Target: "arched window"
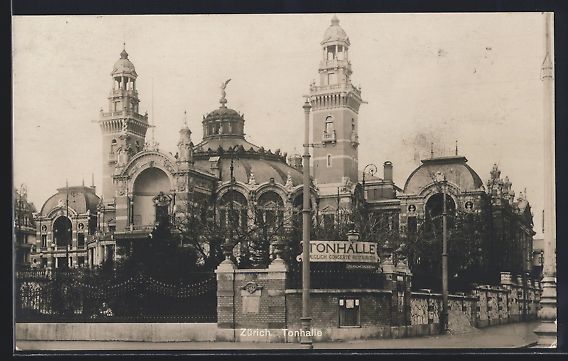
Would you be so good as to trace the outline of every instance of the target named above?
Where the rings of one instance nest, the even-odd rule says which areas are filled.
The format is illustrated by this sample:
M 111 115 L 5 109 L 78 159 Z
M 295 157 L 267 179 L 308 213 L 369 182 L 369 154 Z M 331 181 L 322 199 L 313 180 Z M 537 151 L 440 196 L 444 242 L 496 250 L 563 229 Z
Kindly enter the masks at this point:
M 220 227 L 234 230 L 239 228 L 246 229 L 247 223 L 247 201 L 245 196 L 241 193 L 232 189 L 223 195 L 219 203 L 219 217 Z
M 326 163 L 328 168 L 332 166 L 332 161 L 331 154 L 328 154 L 327 157 L 327 159 Z
M 327 60 L 333 60 L 335 57 L 336 50 L 336 46 L 334 45 L 332 45 L 327 47 Z
M 261 227 L 263 226 L 269 229 L 274 229 L 282 227 L 284 223 L 284 204 L 282 198 L 276 193 L 272 191 L 261 194 L 258 200 L 258 206 L 256 212 L 256 217 L 257 225 Z
M 330 134 L 332 133 L 334 129 L 333 118 L 332 116 L 327 116 L 325 120 L 325 127 L 324 132 Z
M 72 233 L 72 224 L 68 217 L 60 216 L 55 221 L 53 225 L 54 239 L 56 246 L 61 249 L 71 245 Z
M 427 221 L 439 230 L 443 229 L 442 228 L 443 198 L 443 193 L 438 193 L 431 196 L 428 200 L 426 204 L 425 210 L 426 212 L 425 217 Z M 447 213 L 448 227 L 452 227 L 455 219 L 455 215 L 456 207 L 453 199 L 450 195 L 446 194 L 446 209 Z

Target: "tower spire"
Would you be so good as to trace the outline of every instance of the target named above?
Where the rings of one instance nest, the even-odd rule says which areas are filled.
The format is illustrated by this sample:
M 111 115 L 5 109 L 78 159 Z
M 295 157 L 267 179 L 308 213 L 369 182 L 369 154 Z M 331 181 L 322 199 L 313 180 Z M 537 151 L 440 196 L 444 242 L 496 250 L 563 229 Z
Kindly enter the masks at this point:
M 455 155 L 458 156 L 458 141 L 456 138 L 455 145 Z

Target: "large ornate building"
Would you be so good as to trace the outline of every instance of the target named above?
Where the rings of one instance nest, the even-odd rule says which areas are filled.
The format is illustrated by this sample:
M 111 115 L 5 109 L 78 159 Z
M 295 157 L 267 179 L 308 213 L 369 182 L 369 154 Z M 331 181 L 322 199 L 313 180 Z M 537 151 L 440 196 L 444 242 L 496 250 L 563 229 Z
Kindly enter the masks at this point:
M 176 155 L 161 151 L 155 143 L 145 138 L 149 125 L 148 114 L 139 114 L 138 75 L 128 53 L 123 49 L 111 72 L 112 86 L 108 98 L 108 110 L 100 112 L 99 124 L 102 133 L 103 155 L 102 159 L 103 181 L 100 199 L 95 193 L 95 187 L 63 187 L 45 203 L 36 221 L 37 245 L 32 257 L 36 264 L 48 267 L 94 265 L 128 256 L 137 243 L 145 241 L 161 217 L 182 218 L 193 210 L 195 204 L 207 203 L 212 205 L 217 223 L 245 228 L 269 218 L 290 226 L 302 203 L 302 158 L 296 154 L 289 156 L 279 150 L 272 151 L 245 140 L 245 116 L 227 105 L 226 88 L 229 81 L 223 83 L 219 107 L 202 118 L 203 138 L 195 144 L 186 122 L 180 128 Z M 358 161 L 359 106 L 363 103 L 360 89 L 351 83 L 352 66 L 349 57 L 350 40 L 334 15 L 321 43 L 322 57 L 319 67 L 319 84 L 311 83 L 309 99 L 312 106 L 313 166 L 311 197 L 316 217 L 322 217 L 333 224 L 340 209 L 352 212 L 361 200 L 368 211 L 381 217 L 381 227 L 400 235 L 418 232 L 424 220 L 439 213 L 442 196 L 439 182 L 434 178 L 437 173 L 444 173 L 449 212 L 486 212 L 491 220 L 491 243 L 485 246 L 500 250 L 494 254 L 502 270 L 529 272 L 533 230 L 530 206 L 523 194 L 515 199 L 508 179 L 502 180 L 495 166 L 487 186 L 462 156 L 434 157 L 422 160 L 422 165 L 410 174 L 403 189 L 394 184 L 392 162 L 384 161 L 382 178 L 360 169 Z
M 15 264 L 17 267 L 24 266 L 29 266 L 31 262 L 31 255 L 36 239 L 35 227 L 33 214 L 36 210 L 34 204 L 28 201 L 27 196 L 27 188 L 25 185 L 21 185 L 20 189 L 14 190 L 14 238 Z
M 282 221 L 291 222 L 293 209 L 301 204 L 302 192 L 301 158 L 297 155 L 291 155 L 287 164 L 287 154 L 257 146 L 245 140 L 245 120 L 243 115 L 227 106 L 225 88 L 228 82 L 223 84 L 219 107 L 203 118 L 203 140 L 197 144 L 192 143 L 191 131 L 185 123 L 179 131 L 178 152 L 174 155 L 159 150 L 156 143 L 146 141 L 146 132 L 149 127 L 148 116 L 138 114 L 137 72 L 124 49 L 111 72 L 113 86 L 108 97 L 108 112 L 101 111 L 99 123 L 102 132 L 103 152 L 103 178 L 102 197 L 95 196 L 95 187 L 63 187 L 43 205 L 41 214 L 37 218 L 41 244 L 34 255 L 37 264 L 58 268 L 66 257 L 68 266 L 98 265 L 109 259 L 116 260 L 128 255 L 137 242 L 143 242 L 153 230 L 159 217 L 165 215 L 174 219 L 183 217 L 201 202 L 213 201 L 218 221 L 228 223 L 230 218 L 237 227 L 244 227 L 260 214 L 264 217 L 276 217 Z M 313 205 L 318 194 L 313 189 Z

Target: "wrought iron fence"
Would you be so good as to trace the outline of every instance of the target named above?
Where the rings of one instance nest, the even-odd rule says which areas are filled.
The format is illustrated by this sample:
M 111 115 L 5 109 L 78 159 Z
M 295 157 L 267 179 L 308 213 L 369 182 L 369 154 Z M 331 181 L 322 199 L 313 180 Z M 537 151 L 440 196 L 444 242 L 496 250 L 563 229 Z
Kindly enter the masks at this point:
M 193 273 L 190 281 L 162 281 L 143 273 L 115 275 L 109 279 L 102 280 L 92 275 L 86 270 L 71 270 L 49 273 L 42 271 L 22 271 L 17 273 L 16 282 L 16 322 L 216 322 L 216 293 L 217 285 L 215 274 L 211 272 Z

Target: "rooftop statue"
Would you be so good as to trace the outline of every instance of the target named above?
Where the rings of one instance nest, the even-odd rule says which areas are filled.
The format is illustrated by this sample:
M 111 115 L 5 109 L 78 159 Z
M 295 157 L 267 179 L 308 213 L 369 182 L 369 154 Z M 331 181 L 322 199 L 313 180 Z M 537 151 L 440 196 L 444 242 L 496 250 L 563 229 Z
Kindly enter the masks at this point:
M 225 88 L 226 90 L 227 85 L 231 80 L 230 78 L 223 83 L 221 85 L 221 91 L 222 95 L 220 101 L 220 102 L 222 105 L 222 107 L 225 107 L 225 105 L 227 102 L 226 97 L 226 93 Z

